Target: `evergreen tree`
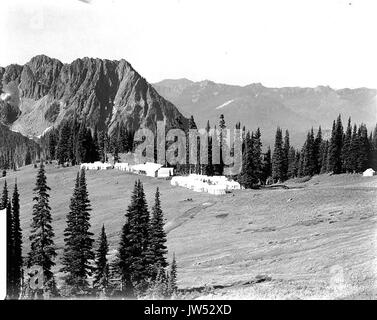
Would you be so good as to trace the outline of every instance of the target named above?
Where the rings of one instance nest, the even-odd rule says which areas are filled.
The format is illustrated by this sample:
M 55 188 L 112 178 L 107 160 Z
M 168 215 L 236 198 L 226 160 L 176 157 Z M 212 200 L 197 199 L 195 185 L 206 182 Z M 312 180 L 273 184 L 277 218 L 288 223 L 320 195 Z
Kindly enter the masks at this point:
M 14 286 L 13 261 L 14 254 L 13 245 L 14 241 L 13 236 L 13 223 L 11 203 L 8 201 L 6 205 L 6 239 L 7 243 L 6 260 L 6 278 L 7 294 L 7 298 L 10 299 L 14 298 Z
M 283 144 L 282 131 L 278 126 L 275 138 L 275 145 L 273 154 L 272 159 L 272 177 L 274 181 L 283 181 L 285 180 L 284 167 L 284 155 Z
M 329 144 L 327 140 L 326 140 L 322 142 L 321 147 L 321 154 L 322 156 L 320 160 L 321 160 L 320 164 L 321 170 L 320 168 L 320 173 L 323 173 L 328 172 L 328 146 Z
M 272 167 L 271 154 L 271 150 L 269 145 L 267 151 L 264 155 L 263 160 L 263 175 L 264 183 L 266 183 L 268 178 L 271 177 L 272 173 Z
M 55 159 L 56 149 L 57 143 L 56 138 L 54 134 L 50 134 L 49 137 L 48 141 L 49 145 L 48 144 L 49 155 L 49 159 L 51 160 Z
M 99 289 L 106 290 L 109 284 L 109 265 L 107 260 L 107 256 L 109 249 L 107 238 L 104 225 L 102 227 L 100 236 L 98 240 L 98 248 L 96 252 L 96 258 L 95 262 L 96 264 L 94 276 L 94 287 Z
M 85 120 L 81 123 L 80 128 L 77 135 L 76 146 L 76 159 L 77 163 L 83 163 L 88 162 L 89 155 L 88 154 L 88 144 L 87 137 L 88 137 L 87 133 L 87 129 L 85 125 Z
M 344 137 L 344 141 L 342 149 L 342 166 L 344 171 L 347 172 L 352 172 L 352 165 L 350 162 L 351 143 L 352 137 L 352 133 L 351 118 L 349 118 L 347 128 Z
M 288 168 L 287 177 L 289 178 L 293 178 L 297 176 L 298 170 L 298 164 L 296 160 L 296 151 L 293 146 L 291 146 L 288 153 Z
M 20 209 L 19 196 L 17 184 L 16 180 L 12 197 L 12 251 L 12 280 L 13 290 L 12 288 L 13 298 L 18 298 L 21 292 L 22 278 L 22 268 L 23 264 L 22 251 L 22 232 L 20 224 Z
M 167 252 L 166 241 L 166 234 L 164 230 L 164 224 L 163 213 L 161 208 L 160 195 L 158 187 L 155 196 L 155 203 L 152 209 L 151 230 L 151 246 L 153 257 L 153 261 L 152 261 L 154 268 L 155 273 L 161 268 L 165 268 L 168 264 L 165 256 Z M 152 275 L 156 275 L 152 273 Z
M 177 293 L 178 288 L 177 285 L 177 265 L 176 261 L 175 254 L 173 254 L 173 259 L 171 264 L 168 282 L 168 290 L 170 295 Z
M 315 174 L 316 170 L 316 161 L 315 148 L 315 144 L 313 128 L 312 128 L 310 132 L 307 134 L 307 138 L 302 150 L 303 160 L 303 170 L 302 174 L 305 176 L 311 176 Z
M 73 195 L 71 199 L 70 210 L 67 216 L 67 226 L 64 233 L 65 239 L 65 244 L 63 260 L 63 268 L 60 270 L 67 273 L 65 280 L 66 284 L 72 287 L 73 293 L 74 294 L 87 290 L 89 285 L 88 282 L 88 278 L 91 274 L 92 270 L 91 262 L 94 258 L 94 254 L 92 250 L 92 246 L 94 241 L 92 238 L 93 234 L 89 230 L 91 226 L 90 223 L 90 214 L 91 208 L 86 185 L 85 170 L 81 170 L 80 174 L 77 176 Z
M 376 125 L 373 131 L 373 133 L 371 133 L 370 144 L 370 148 L 369 163 L 370 167 L 371 167 L 376 170 L 377 170 L 377 125 Z
M 116 272 L 115 273 L 120 275 L 121 290 L 122 294 L 126 297 L 134 297 L 134 288 L 132 278 L 133 247 L 132 240 L 132 236 L 130 230 L 130 225 L 127 218 L 126 221 L 122 228 L 121 236 L 118 251 L 116 256 L 116 260 L 114 264 Z
M 359 137 L 356 124 L 355 124 L 353 128 L 350 146 L 349 157 L 348 155 L 349 161 L 348 165 L 350 172 L 356 172 L 358 169 L 358 155 L 360 143 L 359 142 Z
M 287 179 L 288 175 L 289 159 L 288 160 L 289 156 L 290 144 L 289 132 L 290 131 L 286 130 L 284 139 L 283 150 L 283 173 L 284 179 Z
M 149 213 L 142 184 L 139 179 L 135 184 L 131 199 L 131 203 L 128 208 L 126 214 L 126 222 L 122 231 L 121 241 L 118 252 L 118 260 L 119 272 L 122 277 L 122 281 L 125 286 L 127 292 L 129 293 L 134 286 L 137 291 L 143 292 L 146 288 L 147 282 L 150 275 L 151 264 L 150 255 L 150 228 Z
M 225 132 L 226 126 L 224 116 L 223 114 L 220 115 L 219 126 L 219 151 L 220 163 L 218 167 L 218 175 L 223 175 L 224 169 L 224 164 L 223 157 L 226 146 L 226 140 L 225 142 L 226 134 L 226 130 Z
M 59 139 L 56 150 L 56 157 L 60 164 L 63 164 L 71 159 L 71 150 L 72 146 L 71 139 L 71 130 L 68 122 L 64 122 L 61 127 L 60 130 L 59 135 Z
M 51 269 L 55 264 L 53 260 L 56 256 L 53 238 L 54 238 L 54 232 L 51 223 L 52 223 L 51 210 L 49 203 L 49 196 L 48 192 L 50 189 L 47 185 L 47 181 L 43 163 L 41 163 L 38 173 L 35 188 L 33 189 L 34 193 L 33 201 L 36 203 L 33 206 L 31 229 L 29 238 L 31 246 L 28 256 L 28 267 L 36 266 L 40 266 L 43 270 L 44 290 L 50 290 L 51 292 L 55 291 L 54 284 L 54 277 Z
M 253 137 L 253 142 L 252 146 L 253 146 L 252 154 L 253 168 L 255 178 L 260 182 L 263 178 L 262 163 L 262 150 L 261 133 L 259 128 L 258 127 Z
M 341 120 L 341 116 L 339 115 L 335 123 L 335 121 L 334 121 L 332 133 L 328 153 L 329 151 L 329 171 L 331 171 L 336 174 L 341 173 L 342 171 L 342 160 L 341 158 L 343 142 L 343 128 Z
M 313 153 L 314 159 L 314 174 L 319 174 L 321 170 L 322 152 L 321 146 L 322 144 L 322 131 L 321 126 L 319 126 L 318 131 L 316 137 L 314 141 Z
M 238 176 L 238 182 L 245 188 L 253 188 L 258 182 L 258 181 L 254 173 L 253 149 L 253 138 L 252 140 L 253 135 L 249 131 L 246 135 L 245 142 L 245 147 L 243 153 L 243 158 L 241 171 L 239 175 Z
M 102 131 L 100 131 L 98 135 L 98 147 L 99 159 L 101 162 L 105 162 L 106 160 L 106 156 L 105 139 L 105 133 Z
M 8 191 L 6 179 L 4 183 L 2 195 L 0 203 L 0 210 L 6 209 L 7 208 L 8 200 Z
M 366 124 L 361 124 L 358 130 L 358 138 L 359 146 L 358 151 L 357 168 L 358 172 L 362 172 L 368 168 L 368 164 L 370 148 L 367 129 L 365 125 Z
M 150 217 L 144 191 L 143 186 L 140 180 L 138 180 L 137 193 L 137 198 L 136 207 L 129 207 L 128 215 L 133 223 L 131 223 L 132 228 L 131 232 L 136 250 L 136 255 L 134 258 L 132 266 L 133 270 L 133 279 L 142 291 L 144 289 L 145 283 L 144 283 L 149 275 L 150 265 L 150 261 L 147 254 L 150 246 Z

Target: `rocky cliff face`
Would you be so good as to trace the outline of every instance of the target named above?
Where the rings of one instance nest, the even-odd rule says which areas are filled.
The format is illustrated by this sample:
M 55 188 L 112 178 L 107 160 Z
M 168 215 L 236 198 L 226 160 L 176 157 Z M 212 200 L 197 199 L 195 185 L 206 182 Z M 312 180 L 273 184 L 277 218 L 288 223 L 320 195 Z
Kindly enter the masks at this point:
M 58 60 L 41 55 L 33 58 L 24 66 L 12 65 L 0 70 L 2 101 L 3 107 L 0 106 L 0 118 L 7 118 L 7 122 L 11 124 L 12 129 L 27 135 L 39 135 L 51 126 L 59 124 L 63 120 L 70 117 L 85 118 L 88 125 L 111 131 L 119 122 L 123 122 L 129 130 L 135 130 L 141 127 L 155 129 L 157 120 L 165 121 L 168 128 L 177 127 L 181 128 L 187 126 L 187 120 L 172 103 L 162 98 L 150 84 L 134 70 L 126 60 L 114 61 L 88 58 L 78 59 L 69 64 L 63 64 Z M 5 105 L 14 112 L 5 111 Z

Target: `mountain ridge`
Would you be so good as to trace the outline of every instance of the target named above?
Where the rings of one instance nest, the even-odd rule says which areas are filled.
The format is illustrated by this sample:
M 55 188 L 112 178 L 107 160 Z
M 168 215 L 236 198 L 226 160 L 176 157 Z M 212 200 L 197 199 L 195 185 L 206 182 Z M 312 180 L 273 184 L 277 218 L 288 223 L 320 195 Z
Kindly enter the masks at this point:
M 13 130 L 28 136 L 37 136 L 50 127 L 58 124 L 65 119 L 76 117 L 80 119 L 85 119 L 88 126 L 111 131 L 116 127 L 117 123 L 124 122 L 126 128 L 133 131 L 141 127 L 145 127 L 155 130 L 157 120 L 165 121 L 167 127 L 185 127 L 188 121 L 172 103 L 161 97 L 153 87 L 125 60 L 112 60 L 86 57 L 76 59 L 72 62 L 64 64 L 57 59 L 51 58 L 45 55 L 38 55 L 22 66 L 14 64 L 2 69 L 0 76 L 2 98 L 0 102 L 0 118 Z
M 290 131 L 293 144 L 298 145 L 302 144 L 306 136 L 306 132 L 312 127 L 317 128 L 321 126 L 325 133 L 331 130 L 332 122 L 340 112 L 344 123 L 350 115 L 353 122 L 366 123 L 370 128 L 377 123 L 377 105 L 376 100 L 377 90 L 362 87 L 354 89 L 333 89 L 329 86 L 305 87 L 292 87 L 272 88 L 266 87 L 260 83 L 254 83 L 243 86 L 222 84 L 207 80 L 196 82 L 186 79 L 183 83 L 178 79 L 171 79 L 167 82 L 163 81 L 152 84 L 158 92 L 179 107 L 185 116 L 193 115 L 199 127 L 204 127 L 208 119 L 212 126 L 218 123 L 220 114 L 224 114 L 228 127 L 232 128 L 239 120 L 247 129 L 254 130 L 259 126 L 262 130 L 263 144 L 273 144 L 276 127 L 279 126 Z

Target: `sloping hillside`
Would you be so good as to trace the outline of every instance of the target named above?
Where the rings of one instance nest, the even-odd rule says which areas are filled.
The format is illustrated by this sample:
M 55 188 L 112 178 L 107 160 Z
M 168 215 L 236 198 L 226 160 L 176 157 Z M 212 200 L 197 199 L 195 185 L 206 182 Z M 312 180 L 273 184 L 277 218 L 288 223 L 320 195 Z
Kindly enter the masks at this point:
M 288 190 L 240 190 L 224 196 L 214 196 L 204 193 L 197 193 L 184 188 L 172 187 L 168 181 L 133 175 L 113 170 L 105 171 L 87 171 L 88 188 L 93 209 L 91 216 L 92 230 L 97 237 L 103 222 L 107 229 L 112 255 L 116 249 L 120 231 L 135 179 L 140 178 L 144 184 L 149 206 L 152 206 L 155 188 L 160 187 L 162 206 L 167 222 L 169 257 L 175 252 L 178 262 L 179 284 L 180 288 L 195 288 L 195 297 L 206 295 L 200 292 L 206 285 L 218 288 L 209 297 L 217 298 L 230 297 L 249 298 L 311 298 L 360 296 L 369 297 L 375 295 L 376 265 L 376 215 L 377 177 L 363 177 L 359 175 L 317 176 L 304 184 L 291 182 Z M 48 184 L 51 188 L 51 205 L 58 252 L 62 253 L 65 219 L 78 167 L 60 169 L 50 165 L 46 167 Z M 11 189 L 17 176 L 21 197 L 21 217 L 25 249 L 28 248 L 28 236 L 32 205 L 32 191 L 37 170 L 29 166 L 6 177 Z M 1 186 L 5 178 L 0 178 Z

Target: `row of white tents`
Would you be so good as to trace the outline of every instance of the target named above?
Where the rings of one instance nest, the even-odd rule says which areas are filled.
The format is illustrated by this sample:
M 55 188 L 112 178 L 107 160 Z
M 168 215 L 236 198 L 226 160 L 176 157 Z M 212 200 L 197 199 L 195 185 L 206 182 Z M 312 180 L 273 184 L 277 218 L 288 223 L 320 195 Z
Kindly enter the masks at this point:
M 114 169 L 127 172 L 144 175 L 152 177 L 165 178 L 171 176 L 175 173 L 173 168 L 168 168 L 164 167 L 160 164 L 149 162 L 142 164 L 131 165 L 128 163 L 116 163 L 113 165 L 109 163 L 103 163 L 98 161 L 93 163 L 85 163 L 81 164 L 81 169 L 90 170 L 103 170 Z
M 171 185 L 175 186 L 179 186 L 187 188 L 197 192 L 207 192 L 211 194 L 218 195 L 224 194 L 229 190 L 234 190 L 241 189 L 240 185 L 237 181 L 230 180 L 224 176 L 209 176 L 203 175 L 191 174 L 188 176 L 177 176 L 173 177 L 171 181 Z
M 92 163 L 82 163 L 80 167 L 80 169 L 91 170 L 108 170 L 113 168 L 113 166 L 109 163 L 103 163 L 99 161 Z
M 145 175 L 150 177 L 161 178 L 172 177 L 171 181 L 171 185 L 184 187 L 197 192 L 207 192 L 211 194 L 218 195 L 224 194 L 229 190 L 234 190 L 241 189 L 240 183 L 229 179 L 224 176 L 210 176 L 194 174 L 191 174 L 187 176 L 173 176 L 174 172 L 173 168 L 168 168 L 164 167 L 160 164 L 149 162 L 142 164 L 138 164 L 132 165 L 128 163 L 116 163 L 113 165 L 109 163 L 103 163 L 98 161 L 93 163 L 85 163 L 81 164 L 81 169 L 90 170 L 104 170 L 113 169 L 141 175 Z
M 125 171 L 137 174 L 145 175 L 147 176 L 161 178 L 165 178 L 171 176 L 173 176 L 174 172 L 173 168 L 164 167 L 163 168 L 161 164 L 151 162 L 147 162 L 143 164 L 130 165 L 129 163 L 116 163 L 114 167 L 114 169 Z

